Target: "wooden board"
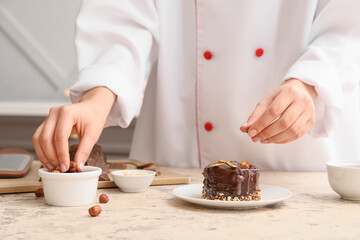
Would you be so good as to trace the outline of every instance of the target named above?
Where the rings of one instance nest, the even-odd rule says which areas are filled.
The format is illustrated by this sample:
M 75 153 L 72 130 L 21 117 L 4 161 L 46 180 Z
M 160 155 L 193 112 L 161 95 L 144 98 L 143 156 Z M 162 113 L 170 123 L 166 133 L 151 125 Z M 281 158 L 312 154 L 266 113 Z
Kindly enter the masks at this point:
M 7 179 L 0 178 L 0 193 L 8 193 L 31 192 L 43 186 L 39 180 L 38 171 L 41 162 L 35 161 L 32 165 L 29 172 L 25 177 L 19 178 L 5 178 Z M 155 177 L 151 185 L 158 185 L 179 184 L 183 184 L 190 183 L 190 176 L 183 175 L 175 173 L 170 171 L 165 168 L 159 167 L 155 167 L 161 172 L 160 176 L 155 176 Z M 110 173 L 109 175 L 110 181 L 99 181 L 98 188 L 110 188 L 117 187 L 113 181 Z M 124 159 L 122 160 L 112 160 L 108 162 L 115 162 L 117 161 L 141 163 L 141 162 L 133 160 Z M 129 167 L 126 169 L 135 169 L 135 167 L 131 165 L 126 165 Z M 110 169 L 111 172 L 114 169 Z

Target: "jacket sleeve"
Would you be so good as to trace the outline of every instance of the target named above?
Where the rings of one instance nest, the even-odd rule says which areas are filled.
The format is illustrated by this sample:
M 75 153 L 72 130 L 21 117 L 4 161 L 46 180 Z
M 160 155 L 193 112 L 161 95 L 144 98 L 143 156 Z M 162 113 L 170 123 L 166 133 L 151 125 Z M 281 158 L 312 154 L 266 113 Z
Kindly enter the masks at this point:
M 315 17 L 312 26 L 308 46 L 303 54 L 289 69 L 284 79 L 296 78 L 310 85 L 314 86 L 318 94 L 318 97 L 315 104 L 316 118 L 314 126 L 309 133 L 315 137 L 319 137 L 328 136 L 341 115 L 342 110 L 348 96 L 359 86 L 360 74 L 360 1 L 356 0 L 319 0 Z
M 133 118 L 138 112 L 141 105 L 141 97 L 145 82 L 147 71 L 156 58 L 156 51 L 158 40 L 158 17 L 155 2 L 150 0 L 83 0 L 76 22 L 76 31 L 75 44 L 76 48 L 79 74 L 78 80 L 71 89 L 71 98 L 72 102 L 78 102 L 83 94 L 94 87 L 105 86 L 117 95 L 117 100 L 110 112 L 105 126 L 118 125 L 122 127 L 127 127 Z

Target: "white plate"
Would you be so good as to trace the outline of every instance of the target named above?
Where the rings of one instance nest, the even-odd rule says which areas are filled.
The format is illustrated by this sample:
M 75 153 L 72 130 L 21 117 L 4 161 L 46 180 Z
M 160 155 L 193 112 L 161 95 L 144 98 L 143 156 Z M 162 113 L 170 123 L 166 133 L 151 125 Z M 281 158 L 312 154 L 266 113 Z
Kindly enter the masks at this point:
M 243 209 L 260 207 L 276 203 L 284 200 L 292 196 L 292 192 L 284 188 L 279 187 L 275 186 L 267 185 L 260 184 L 261 194 L 261 200 L 257 201 L 230 201 L 212 200 L 202 199 L 201 196 L 202 188 L 203 184 L 192 184 L 179 187 L 173 190 L 173 194 L 177 197 L 186 201 L 189 202 L 209 207 L 218 208 L 245 208 Z

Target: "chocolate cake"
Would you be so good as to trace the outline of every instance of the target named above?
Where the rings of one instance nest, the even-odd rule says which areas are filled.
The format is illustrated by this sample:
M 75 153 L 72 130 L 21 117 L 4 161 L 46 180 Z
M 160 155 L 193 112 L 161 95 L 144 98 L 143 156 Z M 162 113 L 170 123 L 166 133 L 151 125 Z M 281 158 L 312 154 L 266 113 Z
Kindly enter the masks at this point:
M 212 200 L 235 201 L 254 201 L 261 199 L 261 191 L 258 186 L 259 175 L 259 171 L 257 167 L 246 162 L 231 161 L 219 160 L 217 163 L 211 164 L 206 167 L 203 172 L 204 178 L 203 185 L 202 198 Z

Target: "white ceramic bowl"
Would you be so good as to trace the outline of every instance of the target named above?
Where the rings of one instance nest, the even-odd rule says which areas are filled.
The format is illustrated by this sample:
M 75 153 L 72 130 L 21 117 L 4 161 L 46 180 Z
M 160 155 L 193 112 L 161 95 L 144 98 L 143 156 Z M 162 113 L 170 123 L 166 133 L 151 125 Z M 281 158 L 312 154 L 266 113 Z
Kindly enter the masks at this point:
M 84 166 L 83 172 L 75 173 L 52 173 L 47 170 L 49 169 L 43 168 L 39 169 L 38 173 L 42 180 L 43 188 L 44 192 L 45 202 L 50 205 L 59 206 L 76 206 L 87 205 L 91 204 L 95 201 L 96 197 L 97 188 L 98 182 L 98 178 L 103 170 L 98 167 L 88 166 Z
M 115 183 L 120 189 L 121 191 L 126 192 L 143 192 L 149 187 L 152 182 L 154 178 L 156 173 L 154 171 L 144 170 L 117 170 L 111 172 L 113 179 Z
M 332 189 L 337 193 L 344 199 L 351 200 L 360 200 L 360 161 L 348 161 L 344 162 L 328 162 L 327 165 L 328 180 Z

